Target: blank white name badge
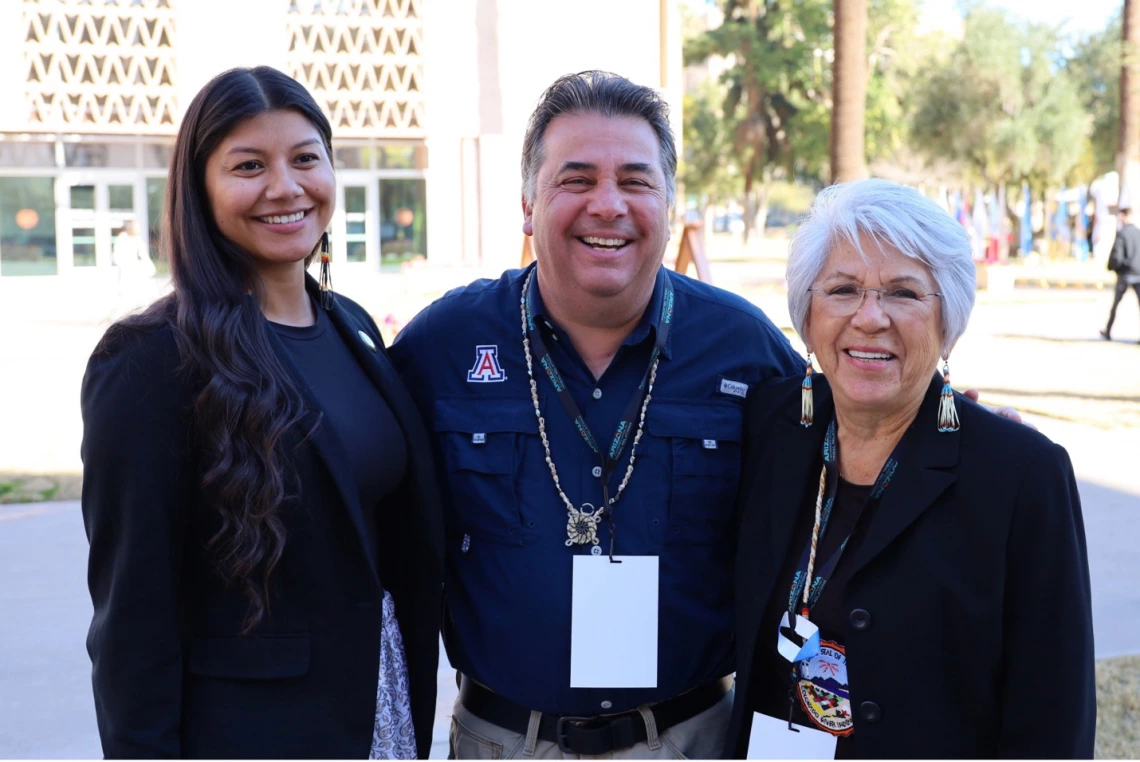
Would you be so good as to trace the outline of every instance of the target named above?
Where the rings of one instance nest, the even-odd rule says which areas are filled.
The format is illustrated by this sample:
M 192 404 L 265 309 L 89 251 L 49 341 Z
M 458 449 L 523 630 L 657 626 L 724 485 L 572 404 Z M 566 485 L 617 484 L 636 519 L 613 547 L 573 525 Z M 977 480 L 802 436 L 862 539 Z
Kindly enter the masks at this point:
M 830 760 L 835 758 L 837 740 L 835 736 L 819 730 L 797 725 L 798 733 L 789 729 L 787 720 L 776 719 L 757 712 L 754 716 L 747 759 L 815 759 Z
M 593 556 L 575 555 L 573 559 L 571 656 L 570 687 L 576 688 L 657 688 L 658 662 L 658 607 L 659 559 L 655 556 L 614 556 L 622 563 L 613 563 L 607 555 Z

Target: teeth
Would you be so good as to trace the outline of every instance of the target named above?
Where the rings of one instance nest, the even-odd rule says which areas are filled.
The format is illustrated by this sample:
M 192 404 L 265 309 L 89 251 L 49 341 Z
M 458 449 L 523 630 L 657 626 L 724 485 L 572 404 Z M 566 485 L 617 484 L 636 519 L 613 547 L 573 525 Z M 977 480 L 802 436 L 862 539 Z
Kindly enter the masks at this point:
M 307 213 L 303 211 L 292 214 L 281 216 L 270 216 L 257 218 L 260 220 L 272 224 L 283 224 L 298 221 L 304 218 Z
M 858 359 L 885 360 L 891 359 L 892 355 L 888 353 L 882 353 L 864 352 L 853 350 L 848 350 L 849 355 Z
M 586 244 L 593 246 L 598 246 L 610 248 L 618 248 L 628 243 L 628 240 L 624 239 L 612 239 L 592 237 L 587 236 L 582 239 Z

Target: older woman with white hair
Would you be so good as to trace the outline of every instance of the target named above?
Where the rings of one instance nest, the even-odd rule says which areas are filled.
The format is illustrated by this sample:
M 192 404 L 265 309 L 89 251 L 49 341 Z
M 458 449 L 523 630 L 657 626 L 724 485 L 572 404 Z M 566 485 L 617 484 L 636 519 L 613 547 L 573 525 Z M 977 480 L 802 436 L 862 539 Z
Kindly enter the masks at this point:
M 791 317 L 810 354 L 805 376 L 762 385 L 749 398 L 737 561 L 737 687 L 726 757 L 744 757 L 756 711 L 771 718 L 758 742 L 809 741 L 824 742 L 837 758 L 1092 757 L 1096 713 L 1089 576 L 1079 496 L 1068 454 L 1040 433 L 995 415 L 951 390 L 948 362 L 974 304 L 975 276 L 967 232 L 935 204 L 912 190 L 884 181 L 870 180 L 827 188 L 793 241 L 787 268 Z M 813 376 L 813 354 L 823 374 Z

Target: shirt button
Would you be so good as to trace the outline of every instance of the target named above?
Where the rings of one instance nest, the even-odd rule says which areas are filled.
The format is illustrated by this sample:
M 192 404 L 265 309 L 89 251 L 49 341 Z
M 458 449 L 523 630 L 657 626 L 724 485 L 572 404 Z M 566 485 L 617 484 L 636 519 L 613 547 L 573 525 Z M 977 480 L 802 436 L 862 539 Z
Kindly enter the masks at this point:
M 592 469 L 592 473 L 595 478 L 600 478 L 602 475 L 602 469 L 600 466 L 596 466 Z
M 601 399 L 602 395 L 602 390 L 599 388 L 594 388 L 592 395 L 595 400 Z
M 607 709 L 605 710 L 611 709 L 613 705 L 611 701 L 607 700 L 602 701 L 600 705 L 602 709 Z
M 871 617 L 868 611 L 860 608 L 856 608 L 850 612 L 848 620 L 853 629 L 860 632 L 868 630 L 871 625 Z
M 880 721 L 882 712 L 880 707 L 877 703 L 870 701 L 864 701 L 860 706 L 860 713 L 865 722 L 872 723 L 876 723 Z

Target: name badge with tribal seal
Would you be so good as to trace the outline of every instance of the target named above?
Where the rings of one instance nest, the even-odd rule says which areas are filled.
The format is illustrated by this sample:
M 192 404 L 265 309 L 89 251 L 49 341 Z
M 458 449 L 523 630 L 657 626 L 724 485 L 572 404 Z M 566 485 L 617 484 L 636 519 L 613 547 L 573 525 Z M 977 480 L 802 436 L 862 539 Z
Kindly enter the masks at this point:
M 848 736 L 854 732 L 847 672 L 845 648 L 837 643 L 825 640 L 821 642 L 819 653 L 797 664 L 796 690 L 803 710 L 811 722 L 820 729 L 835 736 Z
M 603 514 L 603 510 L 595 508 L 591 503 L 584 503 L 580 509 L 569 507 L 567 530 L 568 538 L 565 546 L 593 544 L 598 546 L 599 542 L 597 535 L 598 524 Z

